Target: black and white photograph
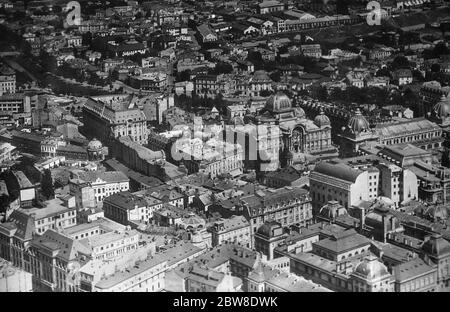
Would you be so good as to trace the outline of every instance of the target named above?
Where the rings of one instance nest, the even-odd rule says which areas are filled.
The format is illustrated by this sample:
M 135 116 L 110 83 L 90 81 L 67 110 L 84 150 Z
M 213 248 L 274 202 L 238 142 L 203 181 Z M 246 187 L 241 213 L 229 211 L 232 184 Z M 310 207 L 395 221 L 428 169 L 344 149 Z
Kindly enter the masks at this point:
M 249 312 L 264 308 L 275 312 L 299 309 L 301 300 L 289 302 L 282 293 L 310 293 L 318 304 L 333 293 L 369 293 L 450 292 L 450 0 L 54 0 L 0 0 L 0 293 L 61 293 L 120 292 L 157 293 L 168 307 L 157 311 L 202 311 L 244 308 Z M 46 299 L 26 300 L 34 305 Z

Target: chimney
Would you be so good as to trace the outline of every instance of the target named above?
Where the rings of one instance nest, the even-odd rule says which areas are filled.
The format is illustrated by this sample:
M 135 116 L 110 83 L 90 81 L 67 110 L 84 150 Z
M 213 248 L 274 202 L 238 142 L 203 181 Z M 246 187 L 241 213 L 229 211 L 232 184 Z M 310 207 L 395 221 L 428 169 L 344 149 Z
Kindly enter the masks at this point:
M 365 209 L 363 208 L 361 208 L 360 219 L 360 230 L 362 231 L 364 229 L 365 219 Z

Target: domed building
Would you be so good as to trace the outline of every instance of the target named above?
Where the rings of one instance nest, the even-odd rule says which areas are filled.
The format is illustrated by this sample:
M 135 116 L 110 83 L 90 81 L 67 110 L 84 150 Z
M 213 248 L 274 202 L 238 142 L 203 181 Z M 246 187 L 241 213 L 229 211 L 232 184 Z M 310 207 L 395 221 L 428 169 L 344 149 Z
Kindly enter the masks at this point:
M 369 131 L 370 127 L 369 123 L 366 119 L 362 114 L 361 110 L 358 108 L 356 111 L 354 116 L 349 120 L 348 127 L 351 132 L 356 133 L 366 132 Z
M 434 121 L 442 130 L 445 141 L 443 145 L 450 148 L 450 97 L 442 95 L 441 99 L 433 108 L 430 118 L 430 120 Z
M 273 112 L 278 112 L 289 111 L 292 107 L 291 101 L 288 96 L 283 93 L 279 92 L 274 95 L 270 96 L 266 103 L 266 104 L 265 108 L 270 111 Z
M 347 209 L 338 203 L 340 202 L 334 201 L 329 201 L 326 205 L 322 207 L 316 217 L 318 221 L 334 222 L 338 216 L 348 215 Z
M 450 278 L 450 243 L 440 234 L 434 233 L 429 239 L 425 241 L 421 248 L 424 254 L 424 260 L 429 263 L 430 261 L 436 265 L 437 265 L 437 283 L 439 287 L 445 289 L 445 291 L 448 291 L 448 286 Z
M 363 115 L 360 109 L 358 108 L 353 116 L 349 120 L 347 126 L 343 128 L 342 133 L 338 135 L 340 142 L 340 156 L 345 158 L 348 157 L 352 157 L 358 155 L 359 147 L 364 144 L 371 141 L 378 141 L 379 137 L 370 129 L 370 125 L 366 118 Z
M 88 156 L 89 160 L 94 161 L 99 161 L 104 160 L 103 147 L 102 143 L 98 140 L 94 138 L 92 141 L 90 141 L 87 147 Z
M 356 110 L 353 116 L 350 117 L 347 125 L 338 136 L 340 141 L 340 155 L 343 159 L 360 155 L 360 147 L 364 145 L 369 145 L 373 142 L 383 145 L 389 145 L 410 144 L 425 150 L 433 150 L 441 148 L 445 140 L 444 137 L 450 138 L 450 118 L 446 117 L 450 106 L 446 101 L 442 101 L 436 105 L 434 116 L 429 116 L 429 119 L 421 117 L 417 118 L 410 118 L 394 119 L 384 122 L 377 123 L 372 129 L 369 123 L 362 113 L 360 109 Z M 440 118 L 443 117 L 445 122 Z
M 443 95 L 438 103 L 433 107 L 433 111 L 434 117 L 438 119 L 439 120 L 443 121 L 447 120 L 448 117 L 450 117 L 450 98 L 449 98 L 444 95 Z
M 353 284 L 353 292 L 392 292 L 394 279 L 390 273 L 385 265 L 379 261 L 377 257 L 371 255 L 365 258 L 361 263 L 356 266 L 356 268 L 352 274 L 351 277 Z
M 279 244 L 279 243 L 285 239 L 287 235 L 283 233 L 283 229 L 280 223 L 273 221 L 266 221 L 263 225 L 258 228 L 254 236 L 254 242 L 255 246 L 254 247 L 256 251 L 260 252 L 264 255 L 266 255 L 268 260 L 272 260 L 274 257 L 274 250 Z
M 314 124 L 320 128 L 324 127 L 331 126 L 331 124 L 330 120 L 325 114 L 323 110 L 324 109 L 320 109 L 320 113 L 314 120 Z
M 279 137 L 270 139 L 271 145 L 267 145 L 268 154 L 273 154 L 273 151 L 278 151 L 278 156 L 281 162 L 281 166 L 285 167 L 292 164 L 292 159 L 301 159 L 298 154 L 307 154 L 315 156 L 330 155 L 337 156 L 337 149 L 332 145 L 331 138 L 331 124 L 329 119 L 323 112 L 313 120 L 307 118 L 304 110 L 299 107 L 293 107 L 291 99 L 285 93 L 279 92 L 270 97 L 267 101 L 265 107 L 253 118 L 249 119 L 249 122 L 259 125 L 265 125 L 276 128 L 272 133 L 277 133 Z M 278 169 L 278 165 L 274 170 Z M 271 157 L 272 161 L 275 158 Z

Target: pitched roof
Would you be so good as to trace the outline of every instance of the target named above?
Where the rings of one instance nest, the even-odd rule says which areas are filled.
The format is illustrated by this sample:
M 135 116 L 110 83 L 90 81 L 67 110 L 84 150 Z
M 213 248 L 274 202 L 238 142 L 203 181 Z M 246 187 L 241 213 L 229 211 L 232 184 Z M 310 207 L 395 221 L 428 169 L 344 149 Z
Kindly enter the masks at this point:
M 336 234 L 329 238 L 313 243 L 313 245 L 323 248 L 338 254 L 347 251 L 363 246 L 370 244 L 370 240 L 363 236 L 357 233 L 354 229 L 350 229 L 341 233 Z

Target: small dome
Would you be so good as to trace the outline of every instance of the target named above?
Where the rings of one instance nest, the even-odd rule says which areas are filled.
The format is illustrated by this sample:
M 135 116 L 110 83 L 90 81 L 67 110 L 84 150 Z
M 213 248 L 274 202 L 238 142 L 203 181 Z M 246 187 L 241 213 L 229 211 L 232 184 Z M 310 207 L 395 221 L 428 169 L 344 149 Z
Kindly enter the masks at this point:
M 319 212 L 319 215 L 328 219 L 334 220 L 339 216 L 343 215 L 347 215 L 348 213 L 346 209 L 336 201 L 329 201 L 326 205 L 321 208 Z
M 265 222 L 257 231 L 257 233 L 264 236 L 268 238 L 270 238 L 274 237 L 274 229 L 281 228 L 280 224 L 278 222 L 274 221 L 268 221 L 270 222 Z
M 318 126 L 319 127 L 323 127 L 331 125 L 331 123 L 329 119 L 325 114 L 323 110 L 321 109 L 319 114 L 314 120 L 314 124 Z
M 388 271 L 387 267 L 383 264 L 374 256 L 370 256 L 366 258 L 365 257 L 364 261 L 359 264 L 356 268 L 354 272 L 354 274 L 358 276 L 367 280 L 374 280 L 385 276 L 390 274 Z
M 444 95 L 440 98 L 442 99 L 433 107 L 433 111 L 434 111 L 436 117 L 443 119 L 448 118 L 446 117 L 450 116 L 450 99 Z
M 88 150 L 95 150 L 93 151 L 101 150 L 103 147 L 102 143 L 98 140 L 94 138 L 93 140 L 89 142 L 88 146 Z
M 367 131 L 370 127 L 369 123 L 366 119 L 362 114 L 359 108 L 356 111 L 354 116 L 349 120 L 348 127 L 355 133 L 359 133 L 365 131 Z
M 438 257 L 445 255 L 450 254 L 450 243 L 441 236 L 443 235 L 438 234 L 434 234 L 430 239 L 423 244 L 422 248 L 424 252 L 431 256 Z
M 291 100 L 289 98 L 286 94 L 280 92 L 270 97 L 269 98 L 266 103 L 266 109 L 273 112 L 276 111 L 280 111 L 292 108 Z
M 300 107 L 296 107 L 294 110 L 295 117 L 299 118 L 300 119 L 305 118 L 306 115 L 304 110 Z

